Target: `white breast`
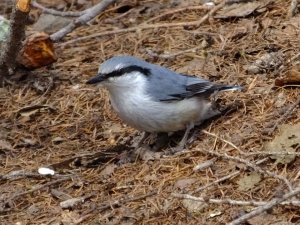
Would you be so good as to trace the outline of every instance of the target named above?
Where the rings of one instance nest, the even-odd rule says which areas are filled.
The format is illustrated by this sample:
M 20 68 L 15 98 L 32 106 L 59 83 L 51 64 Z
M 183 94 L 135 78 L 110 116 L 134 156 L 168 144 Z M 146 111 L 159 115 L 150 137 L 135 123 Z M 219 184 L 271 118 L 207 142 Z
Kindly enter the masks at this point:
M 136 76 L 131 76 L 131 79 L 120 82 L 120 85 L 113 85 L 107 86 L 108 90 L 109 90 L 111 102 L 114 109 L 123 121 L 129 125 L 141 131 L 154 132 L 170 132 L 185 129 L 190 123 L 194 124 L 200 121 L 205 114 L 210 108 L 210 103 L 208 106 L 206 101 L 202 101 L 198 98 L 193 98 L 170 102 L 161 102 L 153 101 L 151 97 L 145 94 L 144 90 L 145 90 L 144 86 L 147 81 L 145 77 L 137 73 Z M 130 81 L 130 84 L 125 82 Z

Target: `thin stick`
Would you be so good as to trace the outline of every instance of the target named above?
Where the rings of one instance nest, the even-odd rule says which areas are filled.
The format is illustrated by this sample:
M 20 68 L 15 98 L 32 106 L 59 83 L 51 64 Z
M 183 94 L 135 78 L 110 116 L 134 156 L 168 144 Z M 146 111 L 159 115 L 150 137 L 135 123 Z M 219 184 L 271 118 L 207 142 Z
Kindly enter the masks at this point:
M 203 133 L 214 137 L 221 140 L 222 141 L 229 145 L 235 149 L 239 151 L 239 153 L 243 154 L 247 154 L 244 152 L 239 148 L 231 142 L 224 139 L 213 133 L 209 132 L 205 130 L 202 130 Z
M 56 42 L 60 40 L 66 35 L 71 32 L 76 28 L 86 23 L 95 17 L 101 12 L 106 9 L 109 5 L 117 1 L 115 0 L 102 0 L 100 3 L 84 11 L 85 13 L 76 19 L 60 30 L 50 36 L 51 40 L 55 41 Z
M 292 191 L 284 195 L 280 198 L 274 198 L 273 200 L 262 206 L 258 207 L 251 212 L 244 215 L 234 220 L 227 225 L 237 225 L 242 223 L 249 219 L 254 217 L 280 204 L 286 200 L 291 198 L 299 194 L 300 194 L 300 186 Z
M 171 196 L 176 197 L 174 198 L 186 199 L 208 203 L 219 204 L 225 204 L 243 206 L 263 206 L 269 203 L 271 202 L 261 201 L 252 201 L 254 200 L 249 201 L 245 201 L 230 199 L 209 199 L 201 197 L 198 197 L 187 194 L 172 193 Z M 292 201 L 283 201 L 280 203 L 278 204 L 283 205 L 300 206 L 300 201 L 296 200 Z
M 286 177 L 282 176 L 267 170 L 265 170 L 252 163 L 251 162 L 244 159 L 232 156 L 229 155 L 225 153 L 223 154 L 218 153 L 218 152 L 201 149 L 199 151 L 208 153 L 209 154 L 213 155 L 226 159 L 242 163 L 251 168 L 255 171 L 262 174 L 263 175 L 267 175 L 274 178 L 278 179 L 284 182 L 290 191 L 294 190 L 293 189 L 291 184 Z
M 143 195 L 131 197 L 128 197 L 124 199 L 116 200 L 114 202 L 110 202 L 103 204 L 99 205 L 99 206 L 92 209 L 87 212 L 86 215 L 85 215 L 73 223 L 75 224 L 79 224 L 93 215 L 92 213 L 96 210 L 98 214 L 99 213 L 107 209 L 114 207 L 130 202 L 141 200 L 154 195 L 157 194 L 157 191 L 154 191 Z
M 198 6 L 189 6 L 181 8 L 173 9 L 175 10 L 170 10 L 157 16 L 150 19 L 144 22 L 143 24 L 148 24 L 148 23 L 156 20 L 160 18 L 164 17 L 168 15 L 177 13 L 182 11 L 189 10 L 199 10 L 197 9 L 207 10 L 211 8 L 212 7 L 206 6 L 199 5 L 201 6 L 196 5 Z
M 215 184 L 217 184 L 226 180 L 231 179 L 231 178 L 236 176 L 240 174 L 242 172 L 238 171 L 236 171 L 232 173 L 220 178 L 221 179 L 218 179 L 212 182 L 198 188 L 194 191 L 192 192 L 193 194 L 201 191 Z
M 271 152 L 264 151 L 260 152 L 256 152 L 246 153 L 247 156 L 260 155 L 289 155 L 296 156 L 300 156 L 300 152 Z
M 226 140 L 213 133 L 209 132 L 205 130 L 202 130 L 202 132 L 206 134 L 214 137 L 219 139 L 224 142 L 228 144 L 237 150 L 243 155 L 249 156 L 256 155 L 291 155 L 300 156 L 300 152 L 268 152 L 264 151 L 260 152 L 253 152 L 247 153 L 243 151 L 238 147 L 229 141 Z
M 70 177 L 65 177 L 60 179 L 51 181 L 46 183 L 42 185 L 38 185 L 30 189 L 30 190 L 18 193 L 17 193 L 10 198 L 10 200 L 12 200 L 16 198 L 20 197 L 24 195 L 32 193 L 38 190 L 40 190 L 53 185 L 66 181 L 72 179 L 72 177 L 68 176 Z
M 1 204 L 5 204 L 11 202 L 17 198 L 22 197 L 20 196 L 26 195 L 45 188 L 62 182 L 72 179 L 72 177 L 68 176 L 70 177 L 65 177 L 60 179 L 51 181 L 42 185 L 37 185 L 39 186 L 34 187 L 29 190 L 14 194 L 14 195 L 10 197 Z M 1 213 L 1 209 L 0 211 Z
M 63 12 L 56 10 L 44 7 L 44 6 L 40 4 L 35 1 L 34 0 L 31 4 L 32 6 L 41 10 L 42 10 L 42 12 L 53 15 L 57 16 L 66 17 L 78 17 L 84 14 L 86 10 L 81 11 L 79 12 L 75 12 L 69 11 Z
M 232 178 L 233 177 L 234 177 L 240 174 L 242 172 L 240 171 L 236 171 L 232 173 L 218 179 L 212 182 L 198 188 L 194 191 L 191 193 L 193 194 L 197 193 L 211 186 L 219 183 Z M 254 164 L 258 165 L 266 161 L 267 159 L 268 161 L 268 158 L 264 158 L 264 159 L 258 161 Z
M 268 133 L 268 135 L 270 135 L 276 130 L 280 123 L 286 119 L 287 116 L 288 118 L 288 116 L 300 103 L 300 97 L 298 97 L 298 98 L 294 104 L 278 119 L 275 123 L 273 127 L 271 128 L 270 129 Z
M 68 41 L 69 42 L 62 43 L 62 46 L 64 46 L 72 43 L 81 41 L 93 38 L 107 36 L 107 35 L 111 35 L 123 33 L 134 32 L 148 29 L 163 28 L 177 27 L 184 26 L 199 26 L 203 23 L 208 20 L 208 18 L 214 14 L 226 4 L 226 0 L 223 0 L 221 3 L 216 6 L 204 16 L 199 20 L 188 22 L 167 23 L 152 24 L 146 25 L 141 25 L 134 27 L 110 31 L 106 31 L 82 37 Z
M 24 178 L 45 178 L 45 176 L 43 175 L 31 172 L 22 170 L 17 170 L 19 171 L 13 171 L 9 173 L 4 175 L 0 175 L 0 181 L 4 181 L 11 180 L 9 181 L 16 180 Z
M 195 52 L 200 49 L 203 49 L 203 46 L 199 45 L 201 46 L 198 46 L 188 49 L 180 51 L 174 53 L 166 54 L 158 54 L 149 49 L 146 49 L 146 53 L 150 55 L 151 56 L 157 57 L 165 59 L 168 59 L 173 58 L 179 55 L 191 52 Z

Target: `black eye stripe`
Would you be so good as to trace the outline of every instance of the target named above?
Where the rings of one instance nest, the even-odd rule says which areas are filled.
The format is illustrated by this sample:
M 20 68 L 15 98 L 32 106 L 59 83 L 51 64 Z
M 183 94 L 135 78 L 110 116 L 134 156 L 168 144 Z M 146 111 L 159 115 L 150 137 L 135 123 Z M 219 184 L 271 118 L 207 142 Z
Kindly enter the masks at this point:
M 118 70 L 113 71 L 109 73 L 101 73 L 101 76 L 105 79 L 107 79 L 111 77 L 118 77 L 123 75 L 127 73 L 134 72 L 139 72 L 145 75 L 145 76 L 149 76 L 150 74 L 150 69 L 149 69 L 142 67 L 134 65 L 132 66 L 130 66 L 118 69 Z

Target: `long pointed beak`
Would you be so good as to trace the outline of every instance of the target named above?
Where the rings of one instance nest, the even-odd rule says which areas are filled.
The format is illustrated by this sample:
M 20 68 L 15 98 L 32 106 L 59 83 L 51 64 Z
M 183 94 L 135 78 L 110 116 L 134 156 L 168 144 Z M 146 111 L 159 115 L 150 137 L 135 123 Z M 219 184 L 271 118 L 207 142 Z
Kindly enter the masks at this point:
M 88 84 L 94 84 L 99 83 L 105 80 L 104 76 L 101 74 L 97 74 L 96 76 L 90 79 L 85 83 Z

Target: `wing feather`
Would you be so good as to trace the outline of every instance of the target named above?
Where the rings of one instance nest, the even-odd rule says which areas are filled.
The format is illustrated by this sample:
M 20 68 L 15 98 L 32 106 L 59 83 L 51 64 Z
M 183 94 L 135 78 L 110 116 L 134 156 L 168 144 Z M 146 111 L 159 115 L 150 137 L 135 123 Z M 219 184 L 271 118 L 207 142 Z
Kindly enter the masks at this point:
M 152 96 L 155 100 L 162 101 L 182 100 L 183 99 L 192 97 L 199 94 L 204 93 L 211 89 L 214 85 L 214 84 L 206 80 L 197 77 L 180 74 L 174 72 L 166 68 L 158 66 L 154 66 L 156 67 L 151 67 L 151 75 L 147 78 L 149 79 L 148 94 Z M 159 76 L 156 75 L 159 74 Z

